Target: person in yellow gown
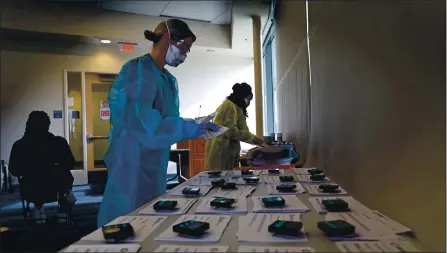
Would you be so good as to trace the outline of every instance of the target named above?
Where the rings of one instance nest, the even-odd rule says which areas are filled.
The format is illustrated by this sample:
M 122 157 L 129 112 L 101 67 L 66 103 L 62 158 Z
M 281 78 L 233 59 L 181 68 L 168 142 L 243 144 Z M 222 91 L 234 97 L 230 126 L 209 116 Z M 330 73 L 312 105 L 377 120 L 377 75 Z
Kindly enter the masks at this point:
M 246 122 L 248 115 L 246 110 L 249 105 L 253 97 L 252 88 L 246 83 L 236 83 L 232 88 L 233 92 L 227 98 L 218 108 L 215 116 L 213 120 L 215 124 L 227 127 L 228 129 L 225 133 L 215 138 L 206 141 L 205 154 L 205 166 L 207 170 L 230 170 L 236 167 L 241 148 L 240 142 L 244 142 L 255 145 L 261 145 L 265 144 L 262 138 L 260 138 L 250 132 Z

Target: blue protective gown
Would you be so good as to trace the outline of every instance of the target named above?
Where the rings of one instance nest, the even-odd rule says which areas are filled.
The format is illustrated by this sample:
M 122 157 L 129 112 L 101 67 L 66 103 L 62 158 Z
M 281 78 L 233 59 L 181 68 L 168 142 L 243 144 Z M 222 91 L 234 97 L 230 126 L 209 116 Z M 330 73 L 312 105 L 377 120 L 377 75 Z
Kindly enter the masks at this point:
M 131 60 L 124 65 L 113 85 L 108 98 L 110 107 L 112 128 L 110 132 L 110 144 L 104 159 L 108 170 L 108 180 L 99 212 L 98 226 L 102 226 L 120 216 L 125 215 L 166 192 L 167 169 L 170 146 L 185 139 L 194 138 L 200 126 L 193 121 L 179 117 L 179 102 L 177 82 L 174 76 L 166 70 L 160 71 L 156 66 L 150 55 L 145 55 Z

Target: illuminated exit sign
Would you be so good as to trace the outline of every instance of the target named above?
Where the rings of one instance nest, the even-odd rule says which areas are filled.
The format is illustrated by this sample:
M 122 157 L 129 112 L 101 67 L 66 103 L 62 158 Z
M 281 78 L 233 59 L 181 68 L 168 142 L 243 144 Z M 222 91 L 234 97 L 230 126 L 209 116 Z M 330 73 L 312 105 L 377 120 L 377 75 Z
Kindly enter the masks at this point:
M 120 42 L 118 43 L 121 44 L 121 48 L 120 51 L 123 52 L 134 52 L 134 46 L 138 45 L 136 43 Z

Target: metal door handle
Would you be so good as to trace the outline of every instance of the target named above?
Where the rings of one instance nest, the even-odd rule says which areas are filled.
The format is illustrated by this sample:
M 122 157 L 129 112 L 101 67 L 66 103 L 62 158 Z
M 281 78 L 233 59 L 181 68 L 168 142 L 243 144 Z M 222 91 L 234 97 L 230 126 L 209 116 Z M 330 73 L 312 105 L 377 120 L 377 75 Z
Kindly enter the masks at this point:
M 110 138 L 107 136 L 93 136 L 89 134 L 87 134 L 86 139 L 87 139 L 87 143 L 90 143 L 96 140 L 101 139 L 107 140 Z

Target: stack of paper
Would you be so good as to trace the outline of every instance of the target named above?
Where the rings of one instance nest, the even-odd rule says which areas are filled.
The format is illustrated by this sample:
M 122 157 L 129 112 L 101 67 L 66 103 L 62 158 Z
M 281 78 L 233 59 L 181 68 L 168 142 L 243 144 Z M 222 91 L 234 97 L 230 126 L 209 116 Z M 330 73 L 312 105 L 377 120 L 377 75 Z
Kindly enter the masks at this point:
M 314 248 L 308 247 L 271 247 L 255 246 L 241 245 L 243 246 L 239 246 L 237 252 L 242 252 L 240 253 L 247 252 L 257 252 L 261 253 L 270 252 L 289 252 L 293 253 L 300 252 L 315 252 Z
M 205 252 L 209 252 L 207 253 L 214 252 L 228 252 L 229 246 L 214 245 L 206 246 L 199 246 L 179 245 L 161 245 L 153 252 Z
M 298 181 L 301 183 L 325 183 L 330 181 L 331 180 L 327 177 L 324 178 L 326 179 L 321 180 L 317 180 L 315 181 L 310 179 L 310 176 L 312 175 L 297 175 Z
M 213 197 L 217 197 L 234 198 L 246 198 L 252 194 L 254 192 L 256 188 L 254 186 L 242 185 L 238 185 L 236 190 L 224 190 L 220 188 L 219 188 L 215 194 L 213 194 Z
M 219 208 L 211 207 L 210 202 L 215 199 L 213 198 L 208 198 L 204 199 L 201 199 L 201 201 L 199 205 L 195 211 L 196 214 L 244 214 L 248 213 L 247 205 L 247 201 L 246 198 L 241 198 L 236 200 L 238 201 L 233 205 L 233 207 L 229 209 L 223 208 Z
M 144 215 L 178 215 L 185 214 L 191 207 L 196 201 L 196 199 L 157 199 L 159 200 L 155 201 L 140 211 L 139 214 Z M 153 206 L 156 202 L 161 201 L 171 201 L 169 200 L 177 201 L 177 208 L 174 210 L 164 211 L 160 211 L 154 210 Z
M 84 252 L 86 253 L 97 252 L 121 252 L 136 253 L 140 249 L 140 245 L 138 244 L 103 244 L 99 245 L 71 245 L 62 251 L 59 252 L 76 252 L 80 253 Z
M 291 195 L 302 194 L 306 192 L 302 185 L 298 183 L 291 183 L 297 186 L 294 192 L 281 192 L 276 189 L 277 186 L 281 184 L 267 184 L 267 189 L 270 195 Z
M 252 197 L 253 203 L 253 213 L 302 213 L 310 211 L 310 209 L 303 203 L 301 201 L 298 197 L 291 195 L 281 195 L 281 196 L 285 201 L 285 206 L 281 207 L 271 207 L 269 208 L 265 207 L 262 201 L 262 198 L 267 197 L 272 197 L 270 196 L 264 196 Z
M 162 223 L 166 218 L 166 216 L 121 216 L 106 225 L 120 224 L 125 223 L 130 223 L 134 230 L 135 236 L 122 242 L 142 242 Z M 92 241 L 105 241 L 101 228 L 88 235 L 82 238 L 81 240 Z
M 233 170 L 233 175 L 231 176 L 237 177 L 241 177 L 242 175 L 241 170 Z M 250 176 L 257 176 L 262 175 L 260 174 L 264 171 L 260 170 L 253 170 L 253 175 L 247 175 Z
M 343 195 L 347 195 L 347 193 L 343 188 L 339 187 L 339 191 L 334 193 L 326 193 L 320 190 L 318 184 L 310 184 L 308 185 L 304 185 L 304 187 L 306 190 L 310 195 L 319 196 L 332 196 Z
M 398 239 L 394 232 L 390 230 L 382 224 L 378 222 L 365 217 L 361 214 L 350 212 L 346 213 L 328 213 L 325 218 L 327 221 L 334 220 L 344 220 L 351 224 L 351 225 L 355 226 L 357 236 L 348 238 L 349 237 L 328 237 L 329 240 L 338 241 L 361 241 L 388 240 L 393 240 Z
M 277 184 L 281 183 L 280 178 L 279 176 L 269 175 L 264 175 L 263 177 L 263 181 L 267 184 Z M 293 175 L 294 179 L 295 182 L 296 180 L 296 179 Z
M 309 175 L 308 170 L 312 169 L 316 169 L 314 168 L 293 168 L 292 170 L 298 175 Z
M 182 187 L 177 187 L 169 191 L 168 194 L 172 196 L 185 196 L 182 192 L 184 188 L 200 188 L 200 191 L 198 196 L 205 196 L 212 188 L 212 186 L 197 186 L 179 185 Z M 193 195 L 189 197 L 195 197 L 195 195 Z
M 336 242 L 337 247 L 339 248 L 341 252 L 346 252 L 344 253 L 351 252 L 421 252 L 417 248 L 413 246 L 410 242 L 402 240 L 392 240 L 390 241 L 378 241 L 380 242 L 375 241 L 369 242 L 365 241 L 353 242 Z
M 278 220 L 297 221 L 301 221 L 300 214 L 255 214 L 251 213 L 247 215 L 239 217 L 238 224 L 238 231 L 237 233 L 238 241 L 243 242 L 260 242 L 273 243 L 296 242 L 307 242 L 308 240 L 303 228 L 302 235 L 298 237 L 290 237 L 280 236 L 274 235 L 268 231 L 268 226 L 274 222 Z
M 211 176 L 207 173 L 210 171 L 203 171 L 201 172 L 195 176 L 193 177 L 203 177 L 216 178 L 218 177 L 209 177 Z M 222 177 L 224 177 L 227 173 L 229 171 L 221 171 L 219 176 Z
M 309 197 L 309 200 L 313 208 L 320 214 L 325 214 L 329 212 L 323 206 L 321 201 L 326 200 L 341 199 L 348 203 L 349 207 L 351 211 L 359 213 L 366 212 L 373 212 L 369 208 L 365 206 L 361 203 L 352 197 L 350 196 L 332 196 L 328 197 Z
M 412 229 L 407 227 L 388 217 L 378 211 L 373 211 L 371 212 L 362 212 L 361 215 L 369 219 L 372 219 L 383 225 L 394 233 L 397 234 L 403 234 L 408 233 L 412 231 Z
M 275 175 L 280 176 L 278 175 L 283 175 L 285 171 L 284 169 L 280 169 L 279 168 L 280 172 L 279 174 L 269 174 L 268 169 L 264 170 L 262 172 L 263 175 Z M 276 168 L 272 168 L 270 169 L 274 169 Z
M 174 225 L 190 220 L 192 220 L 210 223 L 210 228 L 202 237 L 196 238 L 187 237 L 183 237 L 173 231 L 172 226 L 170 226 L 163 232 L 159 236 L 155 238 L 155 241 L 168 242 L 186 242 L 215 243 L 219 241 L 225 229 L 231 220 L 231 216 L 223 215 L 183 215 L 172 225 Z

